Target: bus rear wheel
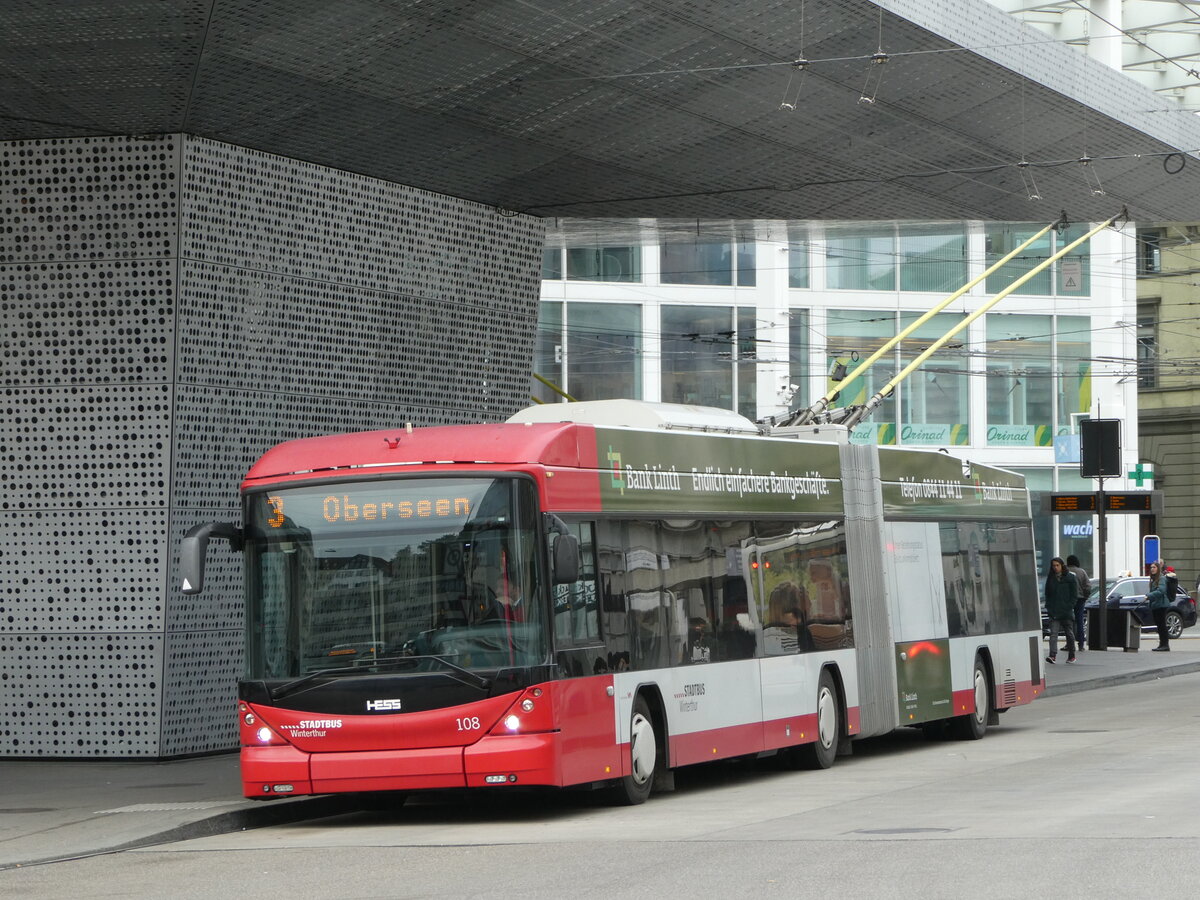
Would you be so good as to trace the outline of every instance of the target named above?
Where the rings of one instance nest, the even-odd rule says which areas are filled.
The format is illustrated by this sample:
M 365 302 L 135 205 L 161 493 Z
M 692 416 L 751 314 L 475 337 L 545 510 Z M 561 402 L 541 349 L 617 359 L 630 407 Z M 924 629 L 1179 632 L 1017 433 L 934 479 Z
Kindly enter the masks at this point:
M 623 805 L 637 805 L 645 802 L 651 792 L 658 765 L 658 741 L 649 707 L 644 698 L 640 694 L 634 701 L 631 715 L 629 748 L 630 760 L 630 774 L 621 778 L 616 785 L 616 800 Z
M 812 769 L 826 769 L 832 766 L 836 757 L 841 730 L 841 711 L 840 702 L 832 674 L 826 669 L 821 672 L 818 685 L 816 713 L 817 720 L 815 741 L 797 748 L 797 756 L 802 767 Z
M 965 740 L 979 740 L 986 734 L 992 706 L 991 688 L 986 668 L 981 658 L 977 655 L 974 663 L 972 683 L 974 710 L 966 715 L 955 717 L 951 722 L 956 737 Z

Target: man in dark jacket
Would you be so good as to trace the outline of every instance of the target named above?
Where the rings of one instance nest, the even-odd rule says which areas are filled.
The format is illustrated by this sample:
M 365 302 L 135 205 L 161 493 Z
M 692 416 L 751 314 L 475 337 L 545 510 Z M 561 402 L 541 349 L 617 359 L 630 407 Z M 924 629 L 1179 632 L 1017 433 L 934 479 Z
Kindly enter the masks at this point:
M 1075 606 L 1075 636 L 1079 651 L 1083 649 L 1085 626 L 1085 613 L 1084 608 L 1091 590 L 1090 578 L 1082 567 L 1079 558 L 1075 555 L 1069 555 L 1066 560 L 1067 570 L 1076 577 L 1078 588 L 1078 595 Z
M 1056 557 L 1051 560 L 1050 572 L 1047 577 L 1044 595 L 1049 625 L 1049 654 L 1045 660 L 1053 665 L 1056 661 L 1058 642 L 1058 632 L 1060 627 L 1065 631 L 1068 656 L 1067 662 L 1072 663 L 1076 661 L 1075 626 L 1074 617 L 1076 600 L 1078 596 L 1078 585 L 1074 574 L 1067 570 L 1066 564 L 1062 558 Z

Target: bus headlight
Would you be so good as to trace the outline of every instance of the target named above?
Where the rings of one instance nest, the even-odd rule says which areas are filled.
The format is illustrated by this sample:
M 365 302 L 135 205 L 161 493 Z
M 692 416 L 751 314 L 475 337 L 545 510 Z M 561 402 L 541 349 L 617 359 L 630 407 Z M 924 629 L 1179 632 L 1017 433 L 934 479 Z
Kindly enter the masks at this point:
M 264 726 L 258 729 L 256 733 L 256 737 L 261 743 L 266 744 L 271 742 L 273 735 L 270 729 Z
M 514 715 L 509 715 L 504 721 L 505 726 L 509 731 L 514 732 L 518 731 L 520 727 L 520 720 L 518 716 Z
M 521 703 L 521 707 L 525 712 L 529 712 L 533 711 L 535 705 L 532 699 L 525 698 Z

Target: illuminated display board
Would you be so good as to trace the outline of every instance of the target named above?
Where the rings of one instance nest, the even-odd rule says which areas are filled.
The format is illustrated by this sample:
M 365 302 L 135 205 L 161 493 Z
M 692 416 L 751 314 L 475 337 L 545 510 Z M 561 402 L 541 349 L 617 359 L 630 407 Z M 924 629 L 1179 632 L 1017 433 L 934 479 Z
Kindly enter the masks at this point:
M 1104 511 L 1108 513 L 1126 513 L 1147 514 L 1157 512 L 1160 505 L 1156 497 L 1162 492 L 1154 491 L 1104 493 Z M 1099 511 L 1099 493 L 1063 494 L 1055 493 L 1050 495 L 1049 512 L 1053 514 L 1076 513 L 1093 513 Z
M 1050 498 L 1050 512 L 1055 513 L 1092 512 L 1097 511 L 1097 493 L 1085 493 L 1083 494 L 1052 494 Z
M 508 512 L 511 483 L 506 480 L 480 479 L 397 479 L 384 481 L 348 483 L 319 487 L 297 487 L 250 494 L 247 499 L 248 520 L 251 530 L 263 535 L 274 533 L 285 534 L 301 528 L 311 534 L 362 529 L 402 527 L 435 521 L 442 527 L 457 530 L 481 516 L 502 521 Z
M 1154 510 L 1153 497 L 1153 492 L 1145 491 L 1144 492 L 1118 493 L 1105 493 L 1105 509 L 1109 512 L 1127 512 L 1148 513 Z

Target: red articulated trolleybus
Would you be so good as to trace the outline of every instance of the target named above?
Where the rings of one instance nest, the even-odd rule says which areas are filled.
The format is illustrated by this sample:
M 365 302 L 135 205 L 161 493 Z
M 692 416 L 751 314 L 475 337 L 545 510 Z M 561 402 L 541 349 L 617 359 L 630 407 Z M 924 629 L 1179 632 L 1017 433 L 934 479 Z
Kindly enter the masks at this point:
M 842 426 L 810 426 L 769 433 L 728 411 L 617 400 L 532 407 L 505 423 L 389 430 L 290 441 L 268 451 L 244 477 L 242 526 L 216 522 L 191 529 L 182 546 L 183 591 L 199 592 L 209 537 L 223 536 L 245 551 L 248 665 L 238 704 L 244 794 L 256 798 L 328 793 L 525 785 L 611 787 L 618 802 L 641 803 L 653 789 L 670 790 L 673 768 L 722 758 L 776 754 L 812 767 L 826 768 L 856 740 L 911 725 L 977 740 L 1007 707 L 1028 703 L 1043 689 L 1040 622 L 1028 494 L 1020 476 L 939 453 L 850 444 Z

